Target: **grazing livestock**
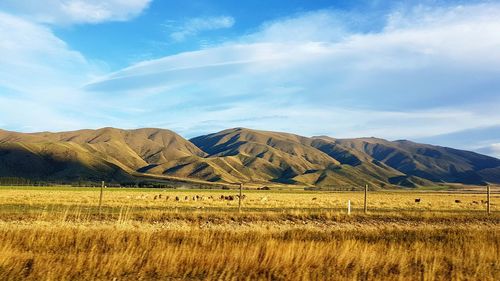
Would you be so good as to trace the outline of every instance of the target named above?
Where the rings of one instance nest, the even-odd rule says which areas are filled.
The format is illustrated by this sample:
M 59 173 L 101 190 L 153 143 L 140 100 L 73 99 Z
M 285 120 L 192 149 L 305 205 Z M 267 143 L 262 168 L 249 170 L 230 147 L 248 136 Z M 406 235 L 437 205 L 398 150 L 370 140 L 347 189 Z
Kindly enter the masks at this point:
M 313 200 L 313 201 L 318 199 L 315 197 L 311 199 Z
M 219 199 L 222 200 L 232 201 L 239 198 L 239 195 L 220 195 Z M 202 200 L 205 198 L 202 196 L 197 196 L 195 197 L 199 199 L 197 200 Z M 241 199 L 245 199 L 246 197 L 246 195 L 242 195 L 241 198 Z M 213 196 L 209 196 L 208 199 L 214 199 L 214 197 Z M 196 200 L 194 197 L 193 200 Z
M 461 203 L 461 200 L 456 199 L 455 202 L 456 203 Z
M 185 196 L 184 200 L 187 201 L 189 200 L 189 197 L 187 196 Z
M 420 198 L 416 198 L 415 201 L 415 203 L 420 203 L 421 201 L 421 199 Z

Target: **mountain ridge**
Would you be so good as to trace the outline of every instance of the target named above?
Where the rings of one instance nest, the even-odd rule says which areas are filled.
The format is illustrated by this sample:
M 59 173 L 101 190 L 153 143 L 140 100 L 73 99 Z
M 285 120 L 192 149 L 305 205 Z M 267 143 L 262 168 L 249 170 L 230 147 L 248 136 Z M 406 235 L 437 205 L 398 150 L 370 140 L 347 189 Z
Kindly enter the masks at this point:
M 139 177 L 143 179 L 165 180 L 176 178 L 211 183 L 232 183 L 243 182 L 259 185 L 282 184 L 315 187 L 343 188 L 369 185 L 375 188 L 404 187 L 415 187 L 451 183 L 482 185 L 490 183 L 500 183 L 500 160 L 473 152 L 403 140 L 391 141 L 372 137 L 366 138 L 339 139 L 327 136 L 307 137 L 289 133 L 248 129 L 239 127 L 196 137 L 188 140 L 168 129 L 146 128 L 127 130 L 107 127 L 95 130 L 89 129 L 61 132 L 22 133 L 0 130 L 0 177 L 15 177 L 73 181 L 77 179 L 90 180 L 134 181 Z

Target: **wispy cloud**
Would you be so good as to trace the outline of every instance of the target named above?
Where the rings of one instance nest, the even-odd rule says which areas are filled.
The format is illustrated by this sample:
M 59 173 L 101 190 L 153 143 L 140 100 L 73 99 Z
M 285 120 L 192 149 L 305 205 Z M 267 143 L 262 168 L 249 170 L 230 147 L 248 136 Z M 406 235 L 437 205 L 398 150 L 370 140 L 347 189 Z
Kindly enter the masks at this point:
M 485 147 L 478 149 L 478 152 L 491 155 L 499 159 L 500 159 L 500 143 L 492 143 Z
M 330 135 L 336 137 L 374 136 L 395 139 L 407 138 L 431 141 L 434 136 L 500 124 L 500 113 L 497 109 L 500 102 L 500 36 L 500 3 L 481 4 L 427 8 L 423 6 L 392 11 L 380 27 L 372 29 L 355 26 L 337 11 L 324 10 L 299 14 L 265 23 L 256 31 L 208 48 L 141 62 L 115 72 L 98 75 L 99 71 L 79 53 L 70 49 L 46 27 L 4 15 L 4 39 L 0 43 L 0 85 L 30 97 L 30 106 L 50 108 L 48 115 L 55 119 L 68 116 L 62 108 L 76 108 L 67 123 L 33 123 L 37 129 L 70 127 L 69 123 L 82 127 L 93 127 L 101 125 L 124 127 L 155 126 L 168 127 L 188 137 L 229 127 L 241 126 L 293 132 L 306 135 Z M 235 20 L 229 17 L 188 19 L 172 32 L 172 39 L 181 41 L 205 31 L 231 27 Z M 500 139 L 474 139 L 455 146 L 479 150 L 497 143 Z M 2 97 L 6 104 L 13 104 L 10 97 Z M 25 77 L 33 77 L 31 83 L 24 83 Z M 438 144 L 452 143 L 449 137 Z M 35 38 L 29 44 L 22 38 Z M 60 106 L 53 106 L 55 100 L 61 100 Z M 15 50 L 17 45 L 31 47 Z M 9 110 L 0 119 L 5 122 Z M 15 34 L 29 34 L 19 38 Z M 364 20 L 359 17 L 354 25 Z
M 165 25 L 169 28 L 174 30 L 170 35 L 171 39 L 177 42 L 184 41 L 186 38 L 194 36 L 204 31 L 209 31 L 213 30 L 230 28 L 234 25 L 235 21 L 233 17 L 227 16 L 215 16 L 213 17 L 201 17 L 188 19 L 182 23 L 178 24 L 171 24 Z
M 100 112 L 98 98 L 82 91 L 80 87 L 93 78 L 103 74 L 98 67 L 89 62 L 82 54 L 72 49 L 52 32 L 48 27 L 14 16 L 0 12 L 0 33 L 2 37 L 0 44 L 0 118 L 10 129 L 27 131 L 40 130 L 56 130 L 75 129 L 79 127 L 96 126 L 99 119 L 104 118 Z
M 2 35 L 2 40 L 0 44 L 0 83 L 2 86 L 14 89 L 20 92 L 26 92 L 33 93 L 43 91 L 49 87 L 74 87 L 89 78 L 91 67 L 83 55 L 78 52 L 72 50 L 48 28 L 14 16 L 0 12 L 0 32 Z M 25 83 L 29 79 L 30 83 Z
M 465 6 L 427 9 L 420 7 L 408 10 L 398 10 L 388 15 L 386 25 L 377 31 L 360 32 L 338 20 L 336 11 L 311 12 L 264 24 L 260 30 L 213 48 L 143 62 L 112 74 L 87 86 L 94 91 L 126 91 L 132 87 L 136 92 L 168 85 L 172 87 L 164 91 L 158 91 L 156 103 L 159 111 L 161 98 L 178 100 L 176 116 L 187 113 L 185 117 L 164 116 L 182 125 L 181 131 L 188 133 L 193 130 L 201 131 L 199 125 L 207 115 L 227 127 L 235 125 L 292 131 L 304 134 L 328 134 L 336 136 L 360 136 L 365 135 L 392 138 L 420 138 L 500 123 L 500 114 L 483 111 L 490 104 L 500 104 L 500 82 L 497 78 L 500 74 L 500 36 L 499 4 L 480 4 Z M 200 104 L 227 105 L 225 110 L 206 112 Z M 273 121 L 254 119 L 261 112 L 281 118 Z M 175 106 L 171 100 L 162 106 Z M 236 124 L 231 120 L 239 120 L 241 124 Z
M 460 147 L 468 150 L 472 150 L 491 155 L 500 158 L 500 154 L 498 150 L 498 143 L 500 143 L 500 127 L 499 123 L 495 123 L 497 119 L 492 117 L 493 122 L 489 126 L 478 119 L 474 127 L 474 128 L 463 130 L 452 130 L 452 132 L 447 134 L 438 134 L 434 136 L 420 138 L 414 139 L 417 141 L 432 143 L 443 146 Z M 486 109 L 484 114 L 496 114 L 496 110 L 490 110 Z M 453 120 L 463 120 L 460 118 L 450 119 Z M 482 117 L 485 121 L 490 119 Z M 498 103 L 494 105 L 498 108 Z
M 21 15 L 37 22 L 53 24 L 61 24 L 66 25 L 70 24 L 91 23 L 99 23 L 109 21 L 124 21 L 139 15 L 143 10 L 147 8 L 152 0 L 46 0 L 42 1 L 34 0 L 25 0 L 21 1 L 15 0 L 4 0 L 0 2 L 0 8 L 16 14 Z
M 290 44 L 308 42 L 336 42 L 345 39 L 345 37 L 352 35 L 352 32 L 359 29 L 358 22 L 363 22 L 363 16 L 358 14 L 329 10 L 321 10 L 319 11 L 312 11 L 270 21 L 263 24 L 258 31 L 241 37 L 238 41 L 247 43 L 266 42 L 285 43 Z

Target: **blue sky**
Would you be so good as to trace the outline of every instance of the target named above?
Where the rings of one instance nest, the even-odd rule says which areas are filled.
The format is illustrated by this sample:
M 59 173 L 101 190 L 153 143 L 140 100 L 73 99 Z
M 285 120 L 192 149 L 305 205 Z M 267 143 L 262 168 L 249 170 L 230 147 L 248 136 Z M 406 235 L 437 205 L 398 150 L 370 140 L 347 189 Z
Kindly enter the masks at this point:
M 326 135 L 338 138 L 372 136 L 390 139 L 406 139 L 466 149 L 500 157 L 500 1 L 298 1 L 236 1 L 78 0 L 5 0 L 0 3 L 0 128 L 19 131 L 56 131 L 109 126 L 124 128 L 157 127 L 172 129 L 187 138 L 232 127 L 242 127 L 291 132 L 307 136 Z

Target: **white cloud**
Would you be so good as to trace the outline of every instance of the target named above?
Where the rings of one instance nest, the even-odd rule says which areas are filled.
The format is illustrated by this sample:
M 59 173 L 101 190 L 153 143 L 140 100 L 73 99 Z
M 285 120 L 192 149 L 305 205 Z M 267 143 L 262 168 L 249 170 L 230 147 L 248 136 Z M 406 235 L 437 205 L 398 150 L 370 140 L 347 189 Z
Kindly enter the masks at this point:
M 500 72 L 500 26 L 500 5 L 490 4 L 435 9 L 431 10 L 420 8 L 404 12 L 399 10 L 390 15 L 386 27 L 378 32 L 362 33 L 353 31 L 339 21 L 335 12 L 321 11 L 267 23 L 257 32 L 212 48 L 170 56 L 157 60 L 145 61 L 99 79 L 86 87 L 94 91 L 135 92 L 157 89 L 154 103 L 146 103 L 151 113 L 155 112 L 173 122 L 160 124 L 175 126 L 182 132 L 209 132 L 215 127 L 243 126 L 291 131 L 304 134 L 327 134 L 335 136 L 374 136 L 390 138 L 419 138 L 482 126 L 490 126 L 500 123 L 500 115 L 483 110 L 489 105 L 500 103 Z M 176 108 L 172 113 L 160 113 L 162 108 Z M 215 104 L 221 108 L 211 110 Z
M 8 125 L 10 129 L 25 130 L 50 130 L 75 129 L 85 126 L 92 126 L 93 122 L 90 115 L 95 115 L 94 110 L 99 110 L 98 100 L 91 100 L 89 94 L 83 92 L 80 88 L 85 82 L 102 73 L 80 53 L 69 48 L 64 41 L 55 36 L 49 28 L 17 17 L 0 12 L 0 32 L 2 39 L 0 43 L 0 120 Z
M 344 13 L 328 10 L 320 10 L 322 11 L 309 12 L 296 16 L 284 18 L 266 23 L 256 32 L 242 37 L 240 41 L 253 43 L 258 42 L 268 42 L 286 43 L 291 44 L 295 42 L 335 42 L 341 40 L 345 37 L 351 35 L 350 27 L 346 23 L 348 17 L 357 17 L 357 15 Z
M 2 34 L 2 39 L 0 42 L 0 85 L 21 92 L 33 93 L 45 91 L 47 88 L 62 87 L 73 87 L 82 83 L 89 78 L 88 75 L 92 67 L 81 54 L 68 48 L 65 42 L 61 40 L 57 37 L 46 27 L 0 12 L 0 34 Z
M 496 156 L 496 157 L 500 159 L 500 143 L 493 143 L 495 144 L 491 144 L 492 154 Z
M 487 146 L 483 147 L 476 149 L 481 153 L 487 154 L 495 157 L 499 159 L 500 159 L 500 143 L 493 143 Z
M 214 17 L 206 17 L 192 18 L 187 20 L 179 26 L 173 28 L 176 30 L 170 34 L 171 39 L 178 42 L 183 41 L 187 38 L 194 36 L 200 33 L 200 32 L 213 30 L 230 28 L 234 25 L 235 21 L 233 17 L 227 16 L 216 16 Z
M 0 120 L 12 126 L 28 125 L 35 130 L 106 126 L 129 127 L 156 126 L 169 128 L 190 136 L 236 126 L 293 132 L 306 135 L 330 135 L 336 137 L 376 136 L 394 139 L 407 138 L 421 138 L 500 124 L 500 113 L 496 110 L 500 104 L 500 36 L 500 4 L 484 4 L 428 10 L 421 7 L 407 11 L 396 11 L 389 16 L 385 28 L 367 33 L 354 31 L 337 12 L 327 11 L 312 12 L 266 23 L 256 32 L 208 49 L 183 53 L 154 60 L 144 61 L 113 73 L 97 76 L 98 70 L 80 54 L 72 50 L 46 27 L 0 13 L 0 84 L 3 93 L 13 92 L 15 97 L 0 95 Z M 186 21 L 177 38 L 182 40 L 205 30 L 232 27 L 234 19 L 199 19 Z M 24 102 L 33 114 L 15 121 L 12 108 Z M 40 120 L 39 115 L 48 116 Z
M 99 23 L 107 21 L 124 21 L 135 17 L 148 7 L 151 0 L 46 0 L 42 1 L 34 0 L 25 0 L 21 1 L 15 0 L 4 0 L 0 2 L 0 9 L 4 9 L 10 12 L 21 15 L 37 22 L 53 24 L 60 24 Z

